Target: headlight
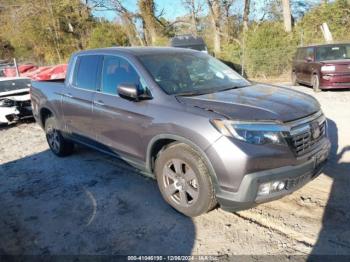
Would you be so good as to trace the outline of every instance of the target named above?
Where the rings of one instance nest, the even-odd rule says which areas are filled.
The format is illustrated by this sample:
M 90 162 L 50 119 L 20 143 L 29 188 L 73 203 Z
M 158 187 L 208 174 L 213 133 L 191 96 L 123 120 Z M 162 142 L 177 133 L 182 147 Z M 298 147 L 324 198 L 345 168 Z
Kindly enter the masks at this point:
M 283 132 L 288 130 L 282 126 L 275 123 L 258 122 L 254 123 L 248 123 L 238 122 L 226 120 L 212 120 L 211 122 L 223 135 L 236 138 L 237 139 L 248 143 L 260 145 L 265 144 L 285 144 L 285 140 L 283 136 Z
M 331 72 L 335 71 L 335 66 L 333 65 L 324 65 L 326 66 L 322 66 L 321 69 L 322 72 Z
M 0 100 L 0 107 L 10 107 L 14 106 L 14 102 L 12 100 L 6 99 L 2 99 L 4 100 Z

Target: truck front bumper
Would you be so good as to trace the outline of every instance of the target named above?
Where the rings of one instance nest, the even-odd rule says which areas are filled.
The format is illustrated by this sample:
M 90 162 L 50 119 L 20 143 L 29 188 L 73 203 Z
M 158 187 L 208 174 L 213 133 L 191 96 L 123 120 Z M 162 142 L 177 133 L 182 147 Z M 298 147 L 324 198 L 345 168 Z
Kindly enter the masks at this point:
M 236 211 L 250 208 L 262 203 L 278 199 L 292 193 L 314 179 L 320 174 L 327 161 L 330 150 L 330 143 L 328 140 L 317 153 L 307 161 L 301 164 L 294 166 L 289 166 L 253 173 L 245 175 L 237 192 L 228 191 L 221 189 L 217 190 L 216 195 L 218 201 L 221 207 L 222 208 L 228 211 Z M 285 185 L 284 189 L 265 195 L 258 195 L 260 185 L 276 181 L 282 181 Z

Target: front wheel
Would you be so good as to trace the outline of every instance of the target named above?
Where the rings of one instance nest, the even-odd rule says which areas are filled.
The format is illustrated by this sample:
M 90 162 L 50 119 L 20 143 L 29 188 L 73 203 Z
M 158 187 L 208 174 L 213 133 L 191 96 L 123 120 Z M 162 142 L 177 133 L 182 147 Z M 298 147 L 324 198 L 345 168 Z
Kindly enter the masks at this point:
M 46 138 L 50 148 L 52 152 L 56 155 L 61 157 L 69 155 L 73 152 L 74 148 L 74 143 L 65 139 L 60 132 L 57 127 L 56 122 L 54 117 L 49 117 L 45 122 L 45 128 Z
M 292 86 L 299 86 L 299 82 L 297 80 L 297 76 L 295 71 L 293 71 L 291 75 Z
M 174 143 L 169 146 L 158 155 L 155 165 L 155 172 L 160 192 L 167 203 L 180 212 L 191 217 L 197 216 L 207 212 L 214 208 L 216 204 L 216 200 L 214 190 L 208 168 L 197 152 L 187 145 L 182 143 Z
M 318 75 L 314 74 L 316 75 L 313 75 L 312 80 L 312 85 L 314 92 L 319 92 L 321 91 L 320 87 L 320 83 Z

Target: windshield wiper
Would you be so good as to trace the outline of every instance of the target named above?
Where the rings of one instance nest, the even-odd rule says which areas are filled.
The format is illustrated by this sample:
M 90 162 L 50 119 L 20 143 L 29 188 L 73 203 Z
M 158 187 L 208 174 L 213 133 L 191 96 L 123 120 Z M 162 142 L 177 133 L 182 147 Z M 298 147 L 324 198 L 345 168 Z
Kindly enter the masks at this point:
M 248 86 L 250 85 L 244 85 L 240 86 L 232 86 L 228 88 L 220 89 L 215 91 L 215 93 L 218 92 L 222 92 L 234 89 L 243 88 Z
M 174 95 L 179 96 L 197 96 L 211 93 L 213 92 L 183 92 L 181 93 L 177 93 Z

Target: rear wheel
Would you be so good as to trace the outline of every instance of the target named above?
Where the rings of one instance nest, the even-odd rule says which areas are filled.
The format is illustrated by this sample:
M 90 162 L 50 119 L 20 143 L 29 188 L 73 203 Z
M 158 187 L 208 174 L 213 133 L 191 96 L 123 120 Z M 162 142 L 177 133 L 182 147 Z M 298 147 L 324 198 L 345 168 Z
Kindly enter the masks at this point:
M 320 87 L 320 83 L 318 75 L 314 74 L 312 78 L 312 85 L 314 92 L 319 92 L 321 91 Z
M 216 204 L 216 199 L 212 183 L 207 166 L 205 164 L 197 152 L 187 145 L 182 143 L 176 143 L 169 146 L 158 155 L 155 166 L 155 171 L 159 188 L 164 199 L 168 203 L 174 208 L 187 216 L 193 217 L 210 211 Z
M 74 143 L 64 138 L 59 130 L 58 130 L 55 119 L 54 117 L 50 117 L 46 119 L 45 124 L 45 128 L 46 138 L 50 148 L 52 152 L 56 155 L 61 157 L 69 155 L 73 152 L 74 148 Z

